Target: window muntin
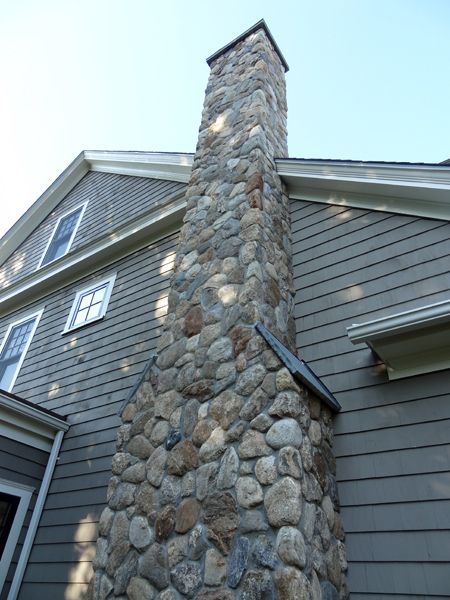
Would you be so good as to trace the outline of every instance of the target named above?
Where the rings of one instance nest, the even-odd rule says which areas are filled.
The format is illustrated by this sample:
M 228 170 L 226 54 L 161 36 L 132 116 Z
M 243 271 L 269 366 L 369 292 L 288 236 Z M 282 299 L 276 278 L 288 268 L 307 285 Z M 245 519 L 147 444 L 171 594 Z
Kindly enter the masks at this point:
M 41 311 L 10 325 L 0 348 L 0 389 L 11 391 L 13 387 L 19 371 L 24 359 L 42 313 Z
M 56 224 L 51 237 L 44 252 L 43 256 L 40 262 L 39 267 L 43 266 L 59 258 L 64 255 L 69 251 L 84 212 L 87 203 L 86 203 L 66 214 L 61 217 Z
M 106 279 L 98 282 L 77 292 L 70 314 L 65 327 L 63 333 L 67 332 L 103 318 L 106 312 L 109 300 L 115 280 L 116 274 Z

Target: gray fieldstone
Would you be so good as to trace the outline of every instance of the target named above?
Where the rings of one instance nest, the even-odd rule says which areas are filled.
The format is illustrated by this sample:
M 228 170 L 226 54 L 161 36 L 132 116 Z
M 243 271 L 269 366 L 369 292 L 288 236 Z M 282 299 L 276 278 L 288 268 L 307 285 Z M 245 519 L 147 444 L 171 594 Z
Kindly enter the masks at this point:
M 238 449 L 239 458 L 244 459 L 252 458 L 269 455 L 273 452 L 266 443 L 266 439 L 262 433 L 254 430 L 248 430 L 244 435 Z
M 296 391 L 290 390 L 280 392 L 277 396 L 273 404 L 269 410 L 269 414 L 273 416 L 286 417 L 297 417 L 301 411 L 301 400 L 299 395 Z
M 203 501 L 206 496 L 211 492 L 211 488 L 214 487 L 213 483 L 218 471 L 219 466 L 217 462 L 208 463 L 199 467 L 196 472 L 196 496 L 199 501 Z
M 170 568 L 172 568 L 179 563 L 186 559 L 188 555 L 188 540 L 187 536 L 176 536 L 178 537 L 173 537 L 167 542 L 167 546 L 168 562 Z
M 228 568 L 228 584 L 231 588 L 235 588 L 238 586 L 243 574 L 246 570 L 249 556 L 250 542 L 248 538 L 244 537 L 237 538 L 236 544 L 230 557 Z
M 264 503 L 266 510 L 268 519 L 270 524 L 276 527 L 281 527 L 285 525 L 297 525 L 300 518 L 302 505 L 301 498 L 301 486 L 297 481 L 289 477 L 285 477 L 274 484 L 265 494 Z
M 239 459 L 233 446 L 231 446 L 225 452 L 221 460 L 220 467 L 217 478 L 217 487 L 220 489 L 225 489 L 233 487 L 237 480 L 239 468 Z
M 273 570 L 277 566 L 278 562 L 274 547 L 272 543 L 268 537 L 264 535 L 259 535 L 254 544 L 252 552 L 252 557 L 256 564 L 262 567 L 267 567 Z
M 239 596 L 239 600 L 275 600 L 276 598 L 275 587 L 270 573 L 266 570 L 259 571 L 254 570 L 246 572 L 241 588 L 242 590 Z
M 171 570 L 171 577 L 174 587 L 184 596 L 188 598 L 194 597 L 197 590 L 199 590 L 202 584 L 202 574 L 199 564 L 186 562 L 179 564 Z
M 154 452 L 151 458 L 147 463 L 147 480 L 153 485 L 157 487 L 160 486 L 162 480 L 164 475 L 168 454 L 163 446 L 159 446 Z
M 295 568 L 293 567 L 286 567 L 275 571 L 275 579 L 278 596 L 278 600 L 309 600 L 311 590 L 310 585 L 305 575 Z
M 255 469 L 255 473 L 258 480 L 261 484 L 265 485 L 269 485 L 275 482 L 278 476 L 277 471 L 276 464 L 276 460 L 275 456 L 270 456 L 261 458 L 256 462 Z
M 150 545 L 153 541 L 153 535 L 152 531 L 149 526 L 146 517 L 136 516 L 132 518 L 129 531 L 129 538 L 132 545 L 136 548 L 140 550 L 145 548 Z
M 207 357 L 211 360 L 218 362 L 225 362 L 230 359 L 233 355 L 233 347 L 232 343 L 230 339 L 226 337 L 222 337 L 212 343 L 207 353 Z
M 237 480 L 236 489 L 238 504 L 244 508 L 251 508 L 259 504 L 263 501 L 263 493 L 260 485 L 253 477 L 247 476 L 245 477 L 241 477 Z
M 285 418 L 274 423 L 266 434 L 266 442 L 273 448 L 278 449 L 287 446 L 300 447 L 302 440 L 302 433 L 297 421 L 291 418 Z
M 160 501 L 161 505 L 171 504 L 178 505 L 181 500 L 181 478 L 174 476 L 166 475 L 163 480 L 160 489 Z
M 132 577 L 126 591 L 127 596 L 129 600 L 152 600 L 156 597 L 156 592 L 149 582 L 144 579 L 140 577 Z
M 285 526 L 280 529 L 277 536 L 276 545 L 278 555 L 285 564 L 300 567 L 302 570 L 306 564 L 306 549 L 303 537 L 299 530 L 293 527 L 287 527 Z
M 208 439 L 201 445 L 199 452 L 199 458 L 204 463 L 213 461 L 220 457 L 224 453 L 227 447 L 225 431 L 218 425 L 212 432 Z
M 266 374 L 266 370 L 264 366 L 260 364 L 257 364 L 251 367 L 250 367 L 240 374 L 236 382 L 236 386 L 235 388 L 237 393 L 246 396 L 250 395 L 262 382 Z
M 303 473 L 300 454 L 298 450 L 290 446 L 286 446 L 288 447 L 281 448 L 279 452 L 278 465 L 278 472 L 282 475 L 289 475 L 297 479 L 300 479 Z
M 169 586 L 168 562 L 166 549 L 161 545 L 157 543 L 153 543 L 149 548 L 139 559 L 138 574 L 149 580 L 151 584 L 155 586 L 159 591 Z
M 218 586 L 223 584 L 226 578 L 227 568 L 227 563 L 224 557 L 214 547 L 207 550 L 205 557 L 205 565 L 204 584 L 211 586 Z

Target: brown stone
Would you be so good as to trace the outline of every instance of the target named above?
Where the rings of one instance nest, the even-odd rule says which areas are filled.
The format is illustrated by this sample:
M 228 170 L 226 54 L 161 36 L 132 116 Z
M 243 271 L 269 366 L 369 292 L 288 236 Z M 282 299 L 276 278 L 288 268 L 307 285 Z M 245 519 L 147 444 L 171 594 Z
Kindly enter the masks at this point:
M 208 528 L 208 537 L 217 547 L 221 551 L 226 555 L 230 552 L 231 545 L 239 524 L 239 515 L 236 501 L 230 492 L 216 492 L 207 496 L 204 502 L 204 521 Z
M 193 383 L 184 388 L 183 392 L 185 396 L 197 398 L 201 403 L 211 398 L 214 394 L 214 381 L 209 379 L 205 379 Z
M 155 538 L 157 542 L 167 539 L 171 532 L 173 531 L 175 523 L 175 506 L 169 505 L 164 507 L 157 516 L 155 524 Z
M 210 414 L 221 426 L 224 430 L 228 429 L 233 422 L 237 419 L 243 403 L 243 399 L 232 391 L 230 390 L 224 390 L 218 397 L 211 401 L 210 406 Z
M 261 173 L 256 172 L 248 178 L 245 188 L 245 192 L 246 194 L 250 194 L 253 190 L 257 189 L 262 190 L 263 188 L 263 178 L 261 174 Z
M 208 419 L 203 419 L 197 423 L 192 434 L 192 439 L 195 445 L 199 447 L 209 438 L 213 430 L 217 427 L 218 423 L 214 419 L 206 418 Z
M 138 511 L 148 516 L 157 509 L 157 494 L 155 489 L 147 482 L 143 482 L 140 486 L 136 495 L 135 504 Z
M 184 322 L 183 331 L 187 337 L 191 337 L 199 333 L 202 327 L 203 323 L 203 315 L 202 310 L 200 306 L 195 306 L 190 309 L 185 318 Z
M 236 356 L 246 349 L 248 343 L 252 336 L 252 329 L 239 326 L 235 326 L 232 330 L 229 335 L 232 341 L 235 356 Z
M 326 462 L 324 458 L 320 452 L 316 452 L 313 457 L 313 471 L 316 475 L 318 481 L 323 490 L 326 486 L 327 474 L 328 470 Z
M 187 498 L 181 502 L 176 512 L 175 529 L 176 533 L 185 533 L 194 526 L 198 519 L 200 511 L 200 504 L 195 498 Z
M 183 440 L 174 447 L 169 454 L 167 462 L 167 472 L 172 475 L 182 476 L 186 473 L 192 470 L 198 466 L 198 451 L 191 440 Z

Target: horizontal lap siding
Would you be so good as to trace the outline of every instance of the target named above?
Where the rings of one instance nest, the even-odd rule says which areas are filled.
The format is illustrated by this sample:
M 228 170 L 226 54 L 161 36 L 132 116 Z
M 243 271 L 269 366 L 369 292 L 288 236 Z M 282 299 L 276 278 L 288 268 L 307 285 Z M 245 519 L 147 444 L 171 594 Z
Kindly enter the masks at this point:
M 91 572 L 90 564 L 97 534 L 97 522 L 106 502 L 106 490 L 111 471 L 111 459 L 114 452 L 120 410 L 155 349 L 167 308 L 167 298 L 178 234 L 172 234 L 120 261 L 55 293 L 23 313 L 8 316 L 0 322 L 0 340 L 10 322 L 44 305 L 43 313 L 13 390 L 18 395 L 67 417 L 70 428 L 64 437 L 63 444 L 25 576 L 20 598 L 27 599 L 28 590 L 33 590 L 32 598 L 66 597 L 63 590 L 75 598 L 82 592 Z M 75 331 L 61 335 L 77 291 L 94 279 L 106 277 L 111 273 L 118 273 L 104 319 Z
M 439 599 L 450 595 L 448 572 L 450 557 L 450 403 L 449 372 L 445 371 L 389 382 L 383 365 L 365 345 L 353 346 L 346 335 L 346 326 L 448 299 L 450 287 L 449 265 L 450 245 L 450 224 L 440 221 L 299 201 L 292 201 L 293 258 L 296 295 L 297 346 L 301 355 L 336 395 L 342 406 L 342 412 L 336 417 L 334 447 L 337 460 L 337 474 L 349 563 L 349 585 L 352 599 L 394 598 L 398 600 L 428 597 Z
M 34 489 L 20 535 L 18 541 L 4 585 L 0 593 L 0 600 L 6 600 L 20 554 L 35 503 L 46 468 L 48 457 L 48 453 L 11 439 L 0 436 L 0 478 L 10 482 L 28 486 Z
M 185 184 L 162 180 L 96 172 L 89 172 L 67 195 L 54 210 L 16 250 L 0 269 L 0 286 L 4 288 L 36 270 L 57 221 L 61 216 L 87 201 L 87 206 L 70 250 L 76 249 L 123 226 L 184 189 Z

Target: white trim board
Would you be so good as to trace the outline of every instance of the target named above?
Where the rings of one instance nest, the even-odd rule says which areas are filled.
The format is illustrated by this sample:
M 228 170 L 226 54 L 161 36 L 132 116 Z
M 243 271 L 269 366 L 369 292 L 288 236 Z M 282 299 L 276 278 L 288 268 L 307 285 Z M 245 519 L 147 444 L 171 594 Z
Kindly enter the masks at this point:
M 278 173 L 288 188 L 289 198 L 402 214 L 406 214 L 445 220 L 450 220 L 450 167 L 410 165 L 383 165 L 360 163 L 341 163 L 330 161 L 305 161 L 290 159 L 278 159 L 276 163 Z
M 396 379 L 450 368 L 450 300 L 399 313 L 379 319 L 359 324 L 355 324 L 347 328 L 347 334 L 353 344 L 365 343 L 386 363 L 389 379 Z
M 114 232 L 103 236 L 92 243 L 80 248 L 32 273 L 8 288 L 0 296 L 0 317 L 12 311 L 25 306 L 78 279 L 111 264 L 130 253 L 149 245 L 177 230 L 181 225 L 186 205 L 184 194 L 176 194 L 165 203 L 149 211 L 140 218 Z

